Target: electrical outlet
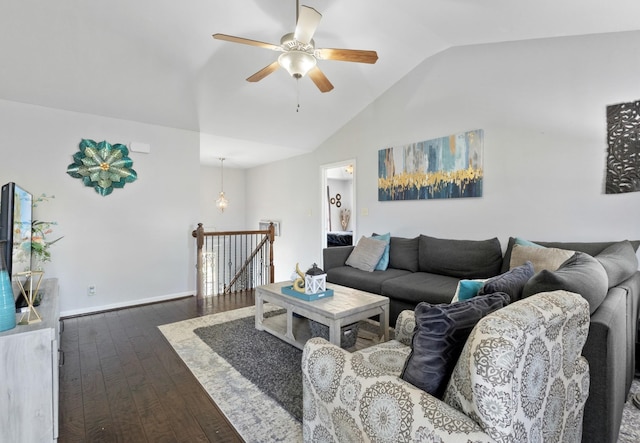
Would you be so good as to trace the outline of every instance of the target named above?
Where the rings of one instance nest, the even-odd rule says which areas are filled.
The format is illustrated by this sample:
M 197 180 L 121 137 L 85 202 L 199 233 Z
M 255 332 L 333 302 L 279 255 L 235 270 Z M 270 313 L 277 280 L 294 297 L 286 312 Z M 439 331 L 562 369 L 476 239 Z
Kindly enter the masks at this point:
M 96 286 L 94 285 L 90 285 L 88 288 L 88 295 L 91 296 L 95 296 L 96 294 Z

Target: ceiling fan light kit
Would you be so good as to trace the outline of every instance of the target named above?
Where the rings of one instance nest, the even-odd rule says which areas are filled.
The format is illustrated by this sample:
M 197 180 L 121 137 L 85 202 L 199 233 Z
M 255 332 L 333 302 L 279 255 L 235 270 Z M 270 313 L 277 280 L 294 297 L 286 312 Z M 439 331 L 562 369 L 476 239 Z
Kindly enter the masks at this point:
M 334 87 L 317 65 L 318 59 L 375 64 L 378 58 L 376 51 L 341 49 L 316 49 L 312 38 L 322 17 L 320 13 L 313 8 L 304 5 L 299 7 L 296 0 L 297 22 L 295 32 L 286 34 L 282 37 L 279 45 L 219 33 L 213 34 L 213 38 L 226 41 L 260 47 L 276 51 L 282 52 L 277 60 L 247 78 L 248 82 L 258 82 L 282 66 L 293 78 L 299 79 L 308 75 L 321 92 L 330 92 Z
M 317 62 L 316 58 L 312 55 L 306 52 L 294 50 L 281 54 L 278 58 L 279 64 L 293 77 L 297 79 L 305 76 L 310 70 L 316 66 Z

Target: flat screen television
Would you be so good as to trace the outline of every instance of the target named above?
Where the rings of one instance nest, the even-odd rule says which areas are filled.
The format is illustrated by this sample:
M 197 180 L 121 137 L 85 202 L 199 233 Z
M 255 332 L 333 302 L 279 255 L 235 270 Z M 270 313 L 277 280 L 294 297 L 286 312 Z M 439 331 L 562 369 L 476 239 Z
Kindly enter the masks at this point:
M 10 275 L 20 272 L 31 270 L 31 238 L 33 195 L 15 183 L 11 182 L 2 186 L 0 201 L 0 241 L 5 241 L 4 254 L 4 261 Z

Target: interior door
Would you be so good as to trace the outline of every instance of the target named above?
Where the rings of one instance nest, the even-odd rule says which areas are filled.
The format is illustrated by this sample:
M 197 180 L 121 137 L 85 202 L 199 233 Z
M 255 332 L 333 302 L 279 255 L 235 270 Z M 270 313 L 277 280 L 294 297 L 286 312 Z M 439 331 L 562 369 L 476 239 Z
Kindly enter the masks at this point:
M 321 166 L 322 175 L 321 216 L 322 236 L 321 243 L 323 248 L 328 247 L 352 244 L 356 238 L 356 188 L 355 182 L 356 169 L 355 158 L 339 162 Z

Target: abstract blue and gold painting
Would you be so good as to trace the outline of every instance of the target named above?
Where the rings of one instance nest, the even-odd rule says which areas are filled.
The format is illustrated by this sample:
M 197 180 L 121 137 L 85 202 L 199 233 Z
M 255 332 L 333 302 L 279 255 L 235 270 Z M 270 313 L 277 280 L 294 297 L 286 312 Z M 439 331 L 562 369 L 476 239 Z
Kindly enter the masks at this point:
M 483 180 L 483 145 L 484 131 L 479 129 L 430 140 L 378 150 L 378 201 L 481 197 Z

